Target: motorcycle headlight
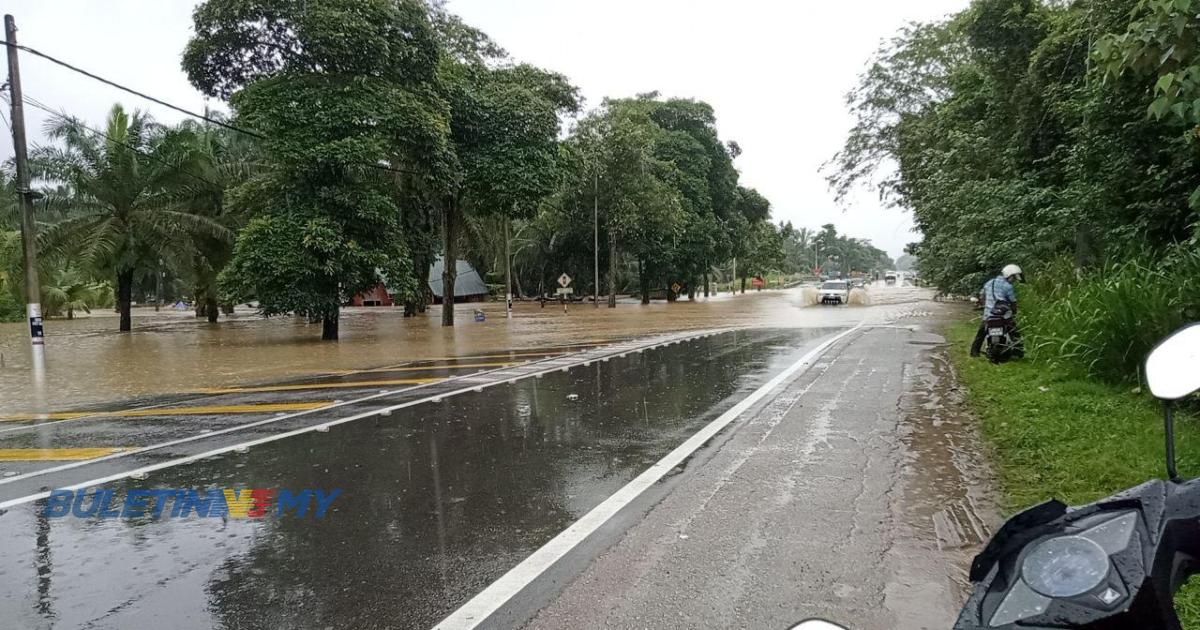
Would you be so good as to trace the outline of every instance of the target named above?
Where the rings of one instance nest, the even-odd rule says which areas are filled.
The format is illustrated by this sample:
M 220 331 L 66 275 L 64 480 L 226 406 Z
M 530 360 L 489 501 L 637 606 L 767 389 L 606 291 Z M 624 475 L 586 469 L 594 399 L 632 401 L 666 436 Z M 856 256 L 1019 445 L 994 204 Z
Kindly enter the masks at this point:
M 1041 543 L 1027 555 L 1022 564 L 1021 574 L 1024 580 L 1032 589 L 1045 596 L 1055 598 L 1073 597 L 1088 592 L 1101 584 L 1107 576 L 1110 568 L 1109 556 L 1099 544 L 1087 538 L 1072 535 L 1052 538 Z

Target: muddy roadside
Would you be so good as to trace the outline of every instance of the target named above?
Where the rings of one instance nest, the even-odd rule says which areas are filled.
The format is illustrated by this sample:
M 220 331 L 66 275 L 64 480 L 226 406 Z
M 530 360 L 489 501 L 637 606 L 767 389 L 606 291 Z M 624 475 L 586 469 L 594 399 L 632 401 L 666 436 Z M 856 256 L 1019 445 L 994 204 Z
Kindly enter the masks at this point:
M 907 543 L 894 547 L 888 561 L 894 578 L 887 590 L 888 605 L 899 613 L 899 628 L 935 628 L 942 620 L 930 617 L 936 609 L 960 606 L 969 594 L 968 572 L 972 557 L 982 548 L 1002 519 L 986 445 L 977 420 L 971 413 L 948 352 L 948 343 L 941 334 L 908 342 L 925 347 L 920 360 L 904 365 L 904 393 L 899 402 L 901 420 L 897 430 L 901 446 L 900 478 L 892 508 L 894 535 Z M 941 333 L 950 320 L 940 317 L 931 328 Z M 937 581 L 950 580 L 949 588 L 937 585 Z M 930 601 L 950 596 L 951 601 Z

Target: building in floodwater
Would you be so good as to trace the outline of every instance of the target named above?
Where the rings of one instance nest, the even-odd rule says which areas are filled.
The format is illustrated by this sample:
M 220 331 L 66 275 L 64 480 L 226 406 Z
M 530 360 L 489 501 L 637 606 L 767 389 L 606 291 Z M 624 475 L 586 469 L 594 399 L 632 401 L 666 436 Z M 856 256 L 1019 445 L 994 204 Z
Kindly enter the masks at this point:
M 457 260 L 457 274 L 454 293 L 454 301 L 458 303 L 467 302 L 484 302 L 489 294 L 487 286 L 476 269 L 467 261 Z M 352 297 L 349 306 L 395 306 L 397 302 L 394 290 L 388 286 L 386 278 L 375 287 Z M 443 288 L 442 275 L 444 267 L 440 255 L 431 266 L 427 280 L 434 304 L 441 304 L 443 300 Z

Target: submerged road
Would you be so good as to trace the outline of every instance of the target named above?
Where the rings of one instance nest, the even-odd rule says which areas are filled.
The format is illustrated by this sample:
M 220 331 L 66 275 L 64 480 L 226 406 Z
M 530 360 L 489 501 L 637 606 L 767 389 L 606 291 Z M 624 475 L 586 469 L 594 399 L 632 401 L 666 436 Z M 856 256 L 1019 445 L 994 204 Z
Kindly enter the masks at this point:
M 415 362 L 290 381 L 202 389 L 167 400 L 144 400 L 120 409 L 69 410 L 49 416 L 0 418 L 0 626 L 19 628 L 346 628 L 513 627 L 779 627 L 817 613 L 868 629 L 946 626 L 962 597 L 963 565 L 993 520 L 972 427 L 959 413 L 951 376 L 939 357 L 939 305 L 921 303 L 836 327 L 671 332 L 611 343 L 496 352 Z M 238 489 L 314 490 L 333 498 L 321 519 L 310 512 L 238 509 Z M 211 490 L 232 500 L 226 512 L 173 514 L 182 492 Z M 95 511 L 128 503 L 132 492 L 170 503 L 160 512 L 101 518 Z M 59 512 L 50 491 L 66 488 L 90 494 Z

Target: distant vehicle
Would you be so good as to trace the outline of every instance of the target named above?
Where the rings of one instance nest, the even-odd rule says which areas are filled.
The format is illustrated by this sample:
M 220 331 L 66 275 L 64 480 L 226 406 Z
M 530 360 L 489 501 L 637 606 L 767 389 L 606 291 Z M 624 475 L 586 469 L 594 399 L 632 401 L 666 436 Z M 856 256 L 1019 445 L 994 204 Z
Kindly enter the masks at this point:
M 822 304 L 842 304 L 848 302 L 849 294 L 849 283 L 845 281 L 828 281 L 821 285 L 819 291 L 819 299 Z
M 885 274 L 884 278 L 886 286 L 892 286 L 896 285 L 898 279 L 898 275 L 895 271 L 890 271 Z

